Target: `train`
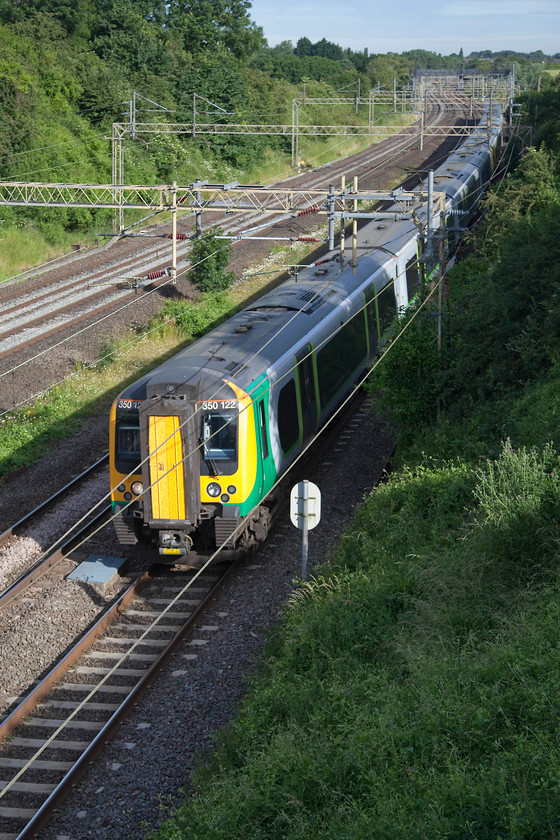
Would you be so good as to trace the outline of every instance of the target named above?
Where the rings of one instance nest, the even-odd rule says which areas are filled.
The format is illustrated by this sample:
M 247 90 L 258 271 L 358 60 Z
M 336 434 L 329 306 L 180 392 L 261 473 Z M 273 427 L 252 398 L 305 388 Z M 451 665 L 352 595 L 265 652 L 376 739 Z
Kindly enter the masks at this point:
M 110 472 L 113 520 L 120 544 L 145 546 L 164 563 L 178 563 L 219 548 L 232 551 L 248 548 L 267 536 L 277 484 L 334 414 L 383 347 L 389 333 L 429 280 L 434 265 L 425 259 L 427 207 L 424 203 L 414 214 L 403 217 L 396 204 L 379 219 L 365 223 L 358 233 L 355 265 L 342 261 L 337 251 L 303 269 L 123 390 L 113 403 L 110 414 Z M 455 245 L 473 216 L 498 159 L 502 122 L 501 109 L 495 104 L 485 108 L 477 125 L 433 174 L 433 190 L 445 196 L 433 211 L 433 227 L 445 230 L 450 248 Z

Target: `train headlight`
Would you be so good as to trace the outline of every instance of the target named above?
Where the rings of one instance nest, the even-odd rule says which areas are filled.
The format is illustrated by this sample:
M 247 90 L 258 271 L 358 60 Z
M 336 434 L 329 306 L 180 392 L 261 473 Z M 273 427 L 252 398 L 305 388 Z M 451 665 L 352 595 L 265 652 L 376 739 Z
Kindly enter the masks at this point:
M 219 496 L 221 492 L 221 489 L 219 484 L 215 482 L 212 482 L 207 485 L 206 490 L 207 494 L 211 497 L 215 498 Z
M 225 493 L 220 497 L 222 502 L 225 503 L 229 502 L 230 498 L 231 497 L 227 494 Z
M 131 488 L 132 493 L 136 496 L 138 496 L 142 495 L 143 491 L 143 485 L 141 481 L 136 481 L 132 483 Z
M 231 495 L 234 495 L 236 491 L 236 487 L 233 485 L 229 485 L 227 488 L 227 493 Z

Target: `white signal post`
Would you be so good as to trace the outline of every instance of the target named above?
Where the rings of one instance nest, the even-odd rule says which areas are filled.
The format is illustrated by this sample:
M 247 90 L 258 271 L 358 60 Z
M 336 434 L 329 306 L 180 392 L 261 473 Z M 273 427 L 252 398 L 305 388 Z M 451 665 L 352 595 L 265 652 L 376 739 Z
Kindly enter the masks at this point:
M 307 480 L 303 480 L 292 488 L 290 499 L 290 517 L 293 524 L 303 532 L 302 541 L 302 579 L 307 581 L 308 535 L 308 531 L 314 528 L 319 524 L 321 516 L 321 493 L 317 485 Z

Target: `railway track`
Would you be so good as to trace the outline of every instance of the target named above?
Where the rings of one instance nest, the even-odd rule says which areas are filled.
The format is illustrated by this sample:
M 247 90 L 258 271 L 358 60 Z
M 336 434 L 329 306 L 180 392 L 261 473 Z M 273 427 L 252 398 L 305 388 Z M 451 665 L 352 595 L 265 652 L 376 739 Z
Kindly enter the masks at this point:
M 74 526 L 66 528 L 63 520 L 60 532 L 49 541 L 53 546 L 52 551 L 47 551 L 37 560 L 29 564 L 23 571 L 16 566 L 11 574 L 6 568 L 6 563 L 2 563 L 3 583 L 0 589 L 0 610 L 13 602 L 52 569 L 65 560 L 72 547 L 94 528 L 106 520 L 110 512 L 110 504 L 102 503 L 100 507 L 86 510 L 85 517 Z M 58 506 L 66 499 L 77 492 L 91 478 L 108 467 L 108 454 L 103 456 L 55 493 L 45 500 L 23 517 L 0 534 L 0 552 L 14 540 L 23 539 L 37 520 L 47 515 L 55 513 Z M 60 544 L 56 545 L 58 539 Z
M 89 638 L 82 638 L 71 654 L 76 657 L 72 662 L 66 656 L 58 668 L 72 667 L 74 676 L 60 685 L 53 685 L 62 679 L 60 669 L 42 681 L 31 697 L 25 698 L 0 726 L 0 738 L 11 738 L 0 754 L 0 840 L 32 836 L 47 819 L 50 811 L 85 769 L 95 750 L 100 749 L 104 737 L 114 731 L 118 725 L 121 706 L 127 710 L 144 689 L 139 687 L 147 673 L 154 674 L 161 668 L 155 649 L 181 644 L 159 635 L 163 628 L 172 633 L 160 617 L 154 629 L 143 621 L 148 615 L 139 617 L 129 612 L 107 631 L 106 622 L 112 622 L 108 612 L 96 625 L 98 632 L 111 634 L 95 643 Z M 147 614 L 163 607 L 166 617 L 173 611 L 170 602 L 179 603 L 183 594 L 163 593 L 155 587 L 143 591 L 141 612 Z M 123 611 L 128 599 L 140 596 L 136 586 L 146 585 L 145 579 L 124 592 L 112 610 Z M 132 698 L 121 704 L 114 700 L 121 695 Z M 105 681 L 99 688 L 95 687 L 94 675 Z M 128 687 L 127 680 L 130 676 L 137 682 Z M 11 764 L 15 772 L 10 776 L 6 772 Z M 197 609 L 196 605 L 186 603 L 182 607 Z M 80 703 L 86 695 L 90 706 Z M 37 708 L 36 703 L 46 698 L 46 702 Z M 114 669 L 107 662 L 118 664 Z M 133 633 L 132 625 L 139 625 Z M 83 653 L 87 659 L 78 659 Z
M 156 576 L 147 572 L 131 585 L 116 602 L 0 724 L 0 840 L 19 840 L 34 836 L 48 821 L 53 811 L 65 797 L 167 662 L 193 630 L 231 573 L 233 565 L 199 573 L 170 571 Z M 204 643 L 203 637 L 190 639 L 191 650 Z
M 30 359 L 58 337 L 69 336 L 123 309 L 130 314 L 139 309 L 147 292 L 170 282 L 164 274 L 170 263 L 171 251 L 168 226 L 160 226 L 157 231 L 163 239 L 124 238 L 110 248 L 63 262 L 60 266 L 35 272 L 35 276 L 15 285 L 3 284 L 0 288 L 0 309 L 3 314 L 0 330 L 0 410 L 18 402 L 21 392 L 8 373 Z M 338 183 L 342 175 L 357 174 L 367 189 L 373 172 L 383 166 L 400 159 L 418 142 L 417 128 L 411 126 L 399 135 L 353 156 L 282 182 L 282 186 L 303 189 L 326 189 L 330 183 Z M 249 227 L 263 222 L 261 214 L 250 212 L 217 218 L 213 213 L 210 224 L 220 224 L 227 233 L 238 234 Z M 177 244 L 177 256 L 180 274 L 187 268 L 188 240 L 179 240 Z M 439 104 L 429 110 L 430 125 L 449 120 L 450 113 Z M 132 278 L 142 278 L 147 282 L 148 275 L 159 272 L 164 275 L 151 281 L 138 295 Z M 192 213 L 179 219 L 180 233 L 189 234 L 193 221 Z M 267 219 L 271 226 L 288 220 L 283 216 Z M 313 224 L 308 218 L 298 220 L 298 226 Z M 251 260 L 252 244 L 247 250 L 247 261 Z M 127 313 L 123 318 L 129 321 L 135 316 Z

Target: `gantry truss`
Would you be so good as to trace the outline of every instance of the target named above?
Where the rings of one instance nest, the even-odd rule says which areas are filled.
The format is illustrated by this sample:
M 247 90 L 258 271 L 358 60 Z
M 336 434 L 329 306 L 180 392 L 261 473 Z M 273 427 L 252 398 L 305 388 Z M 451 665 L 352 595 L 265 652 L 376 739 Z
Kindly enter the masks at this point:
M 332 136 L 353 135 L 385 138 L 397 135 L 403 130 L 403 126 L 375 125 L 298 125 L 298 135 L 313 136 Z M 237 124 L 207 123 L 196 125 L 196 134 L 245 134 L 292 135 L 292 126 L 280 124 Z M 135 131 L 140 134 L 193 134 L 193 123 L 135 123 Z M 424 136 L 446 137 L 463 135 L 467 129 L 463 127 L 428 125 L 424 127 Z M 113 123 L 114 139 L 121 140 L 131 132 L 131 124 L 127 123 Z
M 241 185 L 235 182 L 230 184 L 210 184 L 201 181 L 187 186 L 171 185 L 141 186 L 137 185 L 103 185 L 0 182 L 0 205 L 35 207 L 65 207 L 164 211 L 183 210 L 195 213 L 210 211 L 223 213 L 242 212 L 252 212 L 296 215 L 307 212 L 327 213 L 328 209 L 340 211 L 346 200 L 371 201 L 399 200 L 404 207 L 411 202 L 418 202 L 419 191 L 406 192 L 398 189 L 392 192 L 341 190 L 300 190 Z
M 351 188 L 342 185 L 337 191 L 332 184 L 328 190 L 305 190 L 279 189 L 240 185 L 236 183 L 216 185 L 200 181 L 190 185 L 132 186 L 59 184 L 0 182 L 0 205 L 44 207 L 66 207 L 149 210 L 153 212 L 171 211 L 172 229 L 170 236 L 172 249 L 171 276 L 174 284 L 177 276 L 177 210 L 182 209 L 195 214 L 196 231 L 200 231 L 202 211 L 212 211 L 221 213 L 270 214 L 268 222 L 229 238 L 245 239 L 260 238 L 256 233 L 275 221 L 273 216 L 319 214 L 327 215 L 329 249 L 335 248 L 335 220 L 340 220 L 343 229 L 345 221 L 353 220 L 353 265 L 355 260 L 357 222 L 359 218 L 416 219 L 415 212 L 424 203 L 433 210 L 443 207 L 444 193 L 434 193 L 433 189 L 408 191 L 398 188 L 390 192 L 357 190 L 357 178 Z M 391 211 L 377 208 L 368 209 L 371 203 L 391 202 Z M 344 238 L 341 232 L 341 249 Z

